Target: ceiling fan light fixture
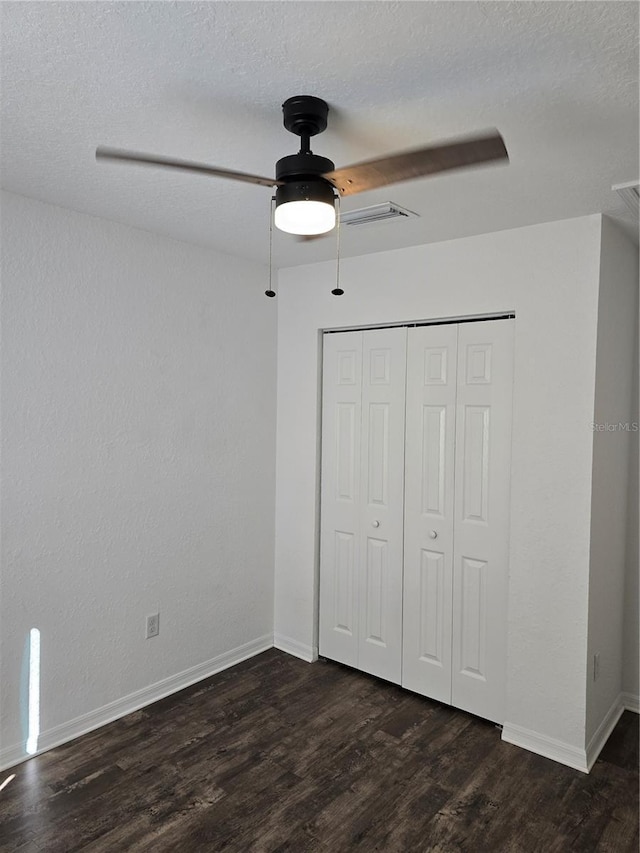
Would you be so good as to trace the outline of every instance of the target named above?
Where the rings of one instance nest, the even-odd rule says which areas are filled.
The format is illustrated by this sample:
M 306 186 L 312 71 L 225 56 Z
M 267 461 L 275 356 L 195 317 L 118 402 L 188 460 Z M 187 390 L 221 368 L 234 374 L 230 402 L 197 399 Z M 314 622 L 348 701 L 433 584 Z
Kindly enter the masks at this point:
M 508 153 L 503 139 L 496 129 L 471 138 L 452 140 L 357 163 L 337 169 L 332 161 L 311 151 L 309 140 L 326 129 L 329 108 L 326 102 L 314 96 L 302 95 L 287 99 L 282 106 L 284 129 L 301 138 L 298 154 L 287 155 L 276 162 L 275 179 L 191 161 L 101 146 L 96 149 L 96 160 L 167 168 L 239 181 L 277 189 L 272 199 L 273 217 L 270 221 L 270 235 L 274 224 L 279 230 L 302 236 L 313 236 L 326 233 L 334 229 L 337 223 L 336 199 L 379 188 L 392 184 L 493 161 L 508 161 Z M 396 216 L 408 217 L 411 213 L 394 206 L 392 211 L 368 213 L 361 219 L 346 213 L 342 221 L 378 221 Z
M 291 234 L 308 236 L 326 233 L 332 230 L 335 226 L 336 221 L 335 210 L 333 206 L 321 201 L 309 200 L 305 201 L 294 201 L 285 203 L 276 208 L 274 220 L 275 224 L 278 229 Z
M 329 185 L 320 181 L 309 181 L 307 182 L 290 182 L 278 187 L 276 191 L 275 202 L 274 224 L 278 229 L 288 233 L 306 236 L 322 234 L 331 231 L 336 224 L 334 193 Z

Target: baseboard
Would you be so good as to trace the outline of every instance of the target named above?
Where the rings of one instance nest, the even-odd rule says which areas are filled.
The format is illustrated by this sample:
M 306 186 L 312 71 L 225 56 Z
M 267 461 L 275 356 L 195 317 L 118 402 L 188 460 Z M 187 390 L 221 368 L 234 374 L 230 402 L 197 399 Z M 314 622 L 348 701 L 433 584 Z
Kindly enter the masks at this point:
M 625 709 L 621 693 L 612 704 L 612 705 L 589 742 L 586 752 L 588 770 L 590 771 Z
M 589 773 L 586 751 L 577 747 L 539 733 L 513 724 L 505 723 L 502 732 L 502 740 L 585 773 Z
M 187 687 L 273 647 L 273 636 L 268 634 L 222 654 L 108 704 L 41 733 L 39 740 L 39 748 L 35 754 L 40 754 L 70 741 Z M 0 770 L 6 769 L 34 757 L 24 753 L 24 744 L 17 744 L 0 750 Z
M 275 633 L 273 645 L 278 649 L 303 660 L 307 662 L 312 662 L 318 659 L 318 651 L 316 647 L 309 646 L 291 638 L 285 636 L 281 634 Z
M 640 696 L 631 693 L 623 692 L 621 695 L 621 699 L 625 710 L 628 710 L 640 714 Z

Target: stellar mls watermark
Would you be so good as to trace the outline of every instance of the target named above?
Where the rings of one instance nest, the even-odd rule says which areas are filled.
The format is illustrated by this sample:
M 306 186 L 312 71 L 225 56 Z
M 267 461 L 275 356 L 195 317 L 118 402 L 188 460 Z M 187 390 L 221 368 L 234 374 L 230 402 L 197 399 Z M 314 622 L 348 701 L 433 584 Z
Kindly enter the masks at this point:
M 630 432 L 637 433 L 640 429 L 640 424 L 636 422 L 599 423 L 593 422 L 589 425 L 592 432 Z

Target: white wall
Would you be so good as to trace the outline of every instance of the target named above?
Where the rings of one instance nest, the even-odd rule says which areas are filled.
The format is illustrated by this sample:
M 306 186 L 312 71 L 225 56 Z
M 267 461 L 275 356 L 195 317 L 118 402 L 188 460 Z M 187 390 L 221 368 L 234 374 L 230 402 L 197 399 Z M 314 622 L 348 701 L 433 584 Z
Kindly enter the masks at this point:
M 589 622 L 586 737 L 589 742 L 618 700 L 622 690 L 624 589 L 626 560 L 630 453 L 630 432 L 619 428 L 620 424 L 631 424 L 638 287 L 637 249 L 608 218 L 603 217 L 602 224 L 599 298 L 598 302 L 597 357 L 594 416 L 591 542 L 589 583 Z M 599 654 L 599 675 L 594 680 L 593 657 Z
M 23 747 L 24 647 L 30 627 L 40 627 L 42 639 L 41 725 L 45 744 L 77 733 L 77 728 L 102 721 L 100 709 L 123 710 L 123 699 L 158 682 L 174 687 L 188 675 L 203 676 L 215 663 L 271 643 L 273 603 L 276 309 L 264 296 L 266 270 L 257 265 L 10 194 L 2 194 L 3 369 L 2 609 L 1 614 L 2 755 L 5 764 L 20 757 Z M 160 637 L 144 640 L 145 615 L 160 610 Z
M 568 763 L 584 764 L 585 697 L 592 453 L 592 433 L 588 426 L 593 419 L 601 216 L 593 216 L 344 260 L 341 267 L 345 296 L 332 297 L 336 264 L 326 263 L 282 270 L 278 300 L 278 393 L 275 616 L 276 645 L 312 656 L 317 642 L 317 547 L 319 404 L 319 329 L 421 319 L 478 315 L 508 310 L 516 310 L 515 380 L 512 471 L 507 722 L 524 743 L 530 737 L 565 750 Z

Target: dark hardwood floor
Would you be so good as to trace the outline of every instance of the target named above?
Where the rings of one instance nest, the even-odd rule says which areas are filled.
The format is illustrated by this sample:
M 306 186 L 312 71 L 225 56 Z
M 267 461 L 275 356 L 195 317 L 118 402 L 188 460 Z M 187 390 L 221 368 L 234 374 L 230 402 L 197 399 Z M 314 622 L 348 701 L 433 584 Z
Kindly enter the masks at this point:
M 638 851 L 638 717 L 626 711 L 589 776 L 502 742 L 494 725 L 332 663 L 306 664 L 273 649 L 238 666 L 0 775 L 0 782 L 13 771 L 17 776 L 0 794 L 0 849 L 5 853 L 95 851 L 169 853 L 200 851 L 294 851 L 390 851 L 541 852 Z

